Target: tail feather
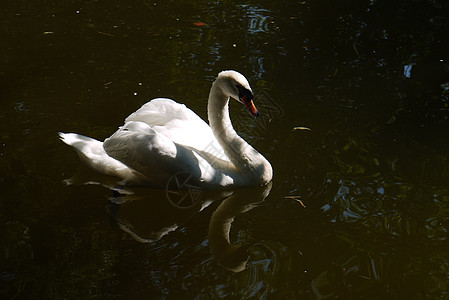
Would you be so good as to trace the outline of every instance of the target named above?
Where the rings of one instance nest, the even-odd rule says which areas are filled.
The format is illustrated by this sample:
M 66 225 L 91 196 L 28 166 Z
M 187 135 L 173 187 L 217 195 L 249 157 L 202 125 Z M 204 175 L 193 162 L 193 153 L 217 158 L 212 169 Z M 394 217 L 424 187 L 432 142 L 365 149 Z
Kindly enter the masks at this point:
M 60 139 L 65 143 L 75 148 L 79 154 L 86 156 L 88 158 L 95 159 L 94 155 L 107 155 L 103 148 L 103 143 L 99 141 L 92 138 L 77 134 L 73 133 L 65 133 L 59 132 Z
M 95 142 L 93 141 L 100 142 L 92 138 L 77 134 L 73 133 L 67 133 L 59 132 L 59 135 L 61 140 L 68 145 L 74 146 L 77 142 Z
M 82 161 L 83 161 L 91 168 L 101 173 L 118 177 L 126 181 L 136 181 L 140 182 L 144 180 L 143 176 L 119 161 L 109 156 L 103 148 L 103 142 L 101 142 L 92 138 L 73 133 L 65 133 L 59 132 L 60 139 L 68 145 L 73 147 L 79 155 Z

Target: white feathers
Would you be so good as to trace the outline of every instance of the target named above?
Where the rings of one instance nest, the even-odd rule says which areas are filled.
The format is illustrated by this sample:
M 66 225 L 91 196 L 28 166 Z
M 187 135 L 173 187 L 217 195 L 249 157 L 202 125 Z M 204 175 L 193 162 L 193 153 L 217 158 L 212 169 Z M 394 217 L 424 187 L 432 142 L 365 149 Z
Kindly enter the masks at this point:
M 235 97 L 236 86 L 246 86 L 250 89 L 248 82 L 242 75 L 234 71 L 226 71 L 220 73 L 210 92 L 208 108 L 213 105 L 212 114 L 209 110 L 209 118 L 213 129 L 197 115 L 185 106 L 169 99 L 159 98 L 151 100 L 125 119 L 125 124 L 103 142 L 73 133 L 60 133 L 61 139 L 67 144 L 74 147 L 84 162 L 97 171 L 124 179 L 129 184 L 146 184 L 163 187 L 173 176 L 180 173 L 188 174 L 194 183 L 203 188 L 217 188 L 234 185 L 241 186 L 266 184 L 272 179 L 272 167 L 265 158 L 236 134 L 229 119 L 228 105 L 229 97 Z

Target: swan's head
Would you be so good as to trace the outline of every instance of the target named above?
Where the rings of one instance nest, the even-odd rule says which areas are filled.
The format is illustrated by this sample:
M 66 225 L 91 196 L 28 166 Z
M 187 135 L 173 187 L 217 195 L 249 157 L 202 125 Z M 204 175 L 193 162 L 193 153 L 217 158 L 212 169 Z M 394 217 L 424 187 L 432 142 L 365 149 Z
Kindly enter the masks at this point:
M 259 113 L 253 102 L 254 96 L 250 86 L 246 78 L 241 74 L 235 71 L 227 70 L 229 71 L 223 71 L 219 73 L 216 82 L 219 82 L 222 89 L 225 94 L 230 97 L 242 103 L 254 117 L 259 117 Z

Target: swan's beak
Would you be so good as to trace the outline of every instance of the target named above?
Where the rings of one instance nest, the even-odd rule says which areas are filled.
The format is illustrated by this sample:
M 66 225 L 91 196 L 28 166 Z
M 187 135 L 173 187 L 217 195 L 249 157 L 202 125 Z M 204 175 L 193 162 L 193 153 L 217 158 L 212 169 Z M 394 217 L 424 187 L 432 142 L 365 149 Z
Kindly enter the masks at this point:
M 251 115 L 255 117 L 259 117 L 260 113 L 259 112 L 255 106 L 252 99 L 251 95 L 244 95 L 240 100 L 246 107 L 251 114 Z

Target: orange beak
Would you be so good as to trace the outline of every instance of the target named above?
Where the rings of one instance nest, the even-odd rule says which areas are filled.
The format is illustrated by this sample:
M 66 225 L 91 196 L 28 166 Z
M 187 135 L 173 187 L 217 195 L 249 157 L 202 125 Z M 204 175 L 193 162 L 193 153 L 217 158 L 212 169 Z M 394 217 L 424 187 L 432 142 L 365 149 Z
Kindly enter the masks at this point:
M 260 113 L 259 112 L 255 106 L 250 96 L 249 95 L 245 95 L 239 100 L 241 100 L 244 105 L 245 105 L 247 109 L 251 114 L 251 115 L 255 117 L 259 117 Z

